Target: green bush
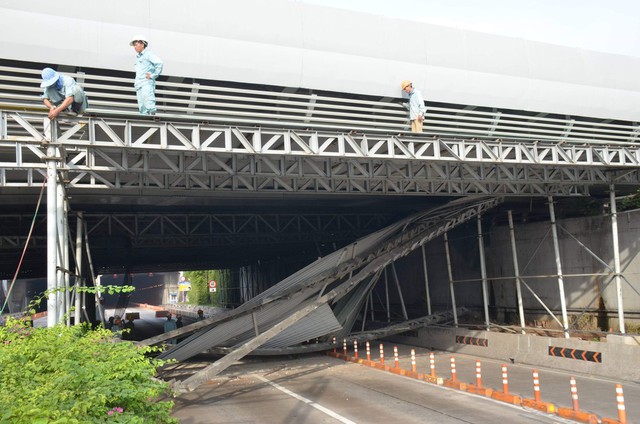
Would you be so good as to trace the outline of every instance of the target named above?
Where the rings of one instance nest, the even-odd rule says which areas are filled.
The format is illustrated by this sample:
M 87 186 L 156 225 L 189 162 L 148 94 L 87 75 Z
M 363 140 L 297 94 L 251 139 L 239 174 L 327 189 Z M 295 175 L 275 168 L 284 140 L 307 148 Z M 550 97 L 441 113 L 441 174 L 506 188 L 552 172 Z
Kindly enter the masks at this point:
M 229 270 L 202 270 L 200 271 L 193 271 L 185 272 L 185 276 L 191 283 L 191 290 L 188 296 L 190 304 L 197 305 L 214 305 L 218 306 L 224 301 L 223 294 L 223 290 L 230 280 L 230 274 Z M 218 284 L 217 292 L 209 292 L 208 281 L 215 280 Z
M 146 354 L 155 348 L 140 347 L 128 342 L 114 342 L 112 332 L 102 329 L 92 330 L 85 326 L 66 327 L 61 325 L 50 328 L 31 328 L 26 323 L 9 319 L 5 327 L 0 327 L 0 423 L 177 423 L 170 415 L 174 402 L 157 400 L 168 391 L 168 384 L 154 378 L 157 369 L 163 362 L 148 358 Z

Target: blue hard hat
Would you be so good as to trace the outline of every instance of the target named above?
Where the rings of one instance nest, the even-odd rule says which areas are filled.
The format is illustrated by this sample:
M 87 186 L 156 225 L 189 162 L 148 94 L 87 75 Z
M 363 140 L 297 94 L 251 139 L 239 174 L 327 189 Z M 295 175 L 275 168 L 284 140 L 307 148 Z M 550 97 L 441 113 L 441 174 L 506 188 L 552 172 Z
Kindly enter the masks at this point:
M 41 87 L 43 88 L 48 87 L 52 85 L 57 82 L 60 76 L 56 71 L 51 68 L 44 68 L 42 71 L 42 78 L 43 82 L 41 83 Z

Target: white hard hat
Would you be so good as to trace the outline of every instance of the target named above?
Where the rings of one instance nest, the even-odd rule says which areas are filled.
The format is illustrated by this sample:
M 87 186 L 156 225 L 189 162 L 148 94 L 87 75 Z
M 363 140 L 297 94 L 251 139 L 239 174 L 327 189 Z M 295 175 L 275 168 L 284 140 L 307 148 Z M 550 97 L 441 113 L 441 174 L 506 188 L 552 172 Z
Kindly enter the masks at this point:
M 145 45 L 146 46 L 148 45 L 148 41 L 146 36 L 145 35 L 137 34 L 138 35 L 134 35 L 130 42 L 130 46 L 133 46 L 135 41 L 142 41 Z

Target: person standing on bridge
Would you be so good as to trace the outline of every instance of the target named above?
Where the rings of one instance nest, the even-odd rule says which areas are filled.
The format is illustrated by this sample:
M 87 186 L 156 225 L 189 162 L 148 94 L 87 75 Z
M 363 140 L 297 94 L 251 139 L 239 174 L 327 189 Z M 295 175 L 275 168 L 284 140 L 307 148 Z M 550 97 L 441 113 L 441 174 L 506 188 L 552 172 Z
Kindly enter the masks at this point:
M 134 85 L 136 92 L 139 110 L 142 115 L 155 115 L 156 111 L 156 99 L 155 94 L 156 80 L 162 72 L 163 66 L 163 61 L 151 52 L 147 50 L 148 41 L 145 35 L 135 35 L 129 44 L 133 46 L 136 53 L 135 70 L 135 78 Z
M 41 86 L 44 90 L 42 97 L 45 106 L 49 108 L 48 118 L 52 120 L 56 119 L 61 112 L 73 113 L 79 115 L 83 114 L 88 106 L 88 100 L 82 88 L 72 77 L 58 73 L 54 69 L 46 67 L 42 71 L 42 81 Z
M 412 132 L 417 133 L 421 133 L 423 129 L 423 124 L 426 108 L 423 97 L 420 91 L 414 88 L 412 83 L 410 80 L 406 80 L 401 83 L 402 90 L 408 94 L 409 100 L 408 104 L 405 104 L 409 111 Z

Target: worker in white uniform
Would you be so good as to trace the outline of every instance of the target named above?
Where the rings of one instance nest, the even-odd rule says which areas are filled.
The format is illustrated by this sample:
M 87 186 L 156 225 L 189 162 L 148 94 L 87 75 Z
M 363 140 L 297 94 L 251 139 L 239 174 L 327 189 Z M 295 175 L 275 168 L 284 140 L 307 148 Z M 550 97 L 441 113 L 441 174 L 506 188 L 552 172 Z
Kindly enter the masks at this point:
M 148 41 L 145 35 L 135 35 L 129 44 L 133 46 L 136 53 L 134 86 L 136 90 L 137 100 L 140 113 L 144 115 L 155 115 L 156 111 L 156 99 L 155 94 L 156 80 L 162 72 L 163 66 L 163 61 L 154 54 L 147 50 Z

